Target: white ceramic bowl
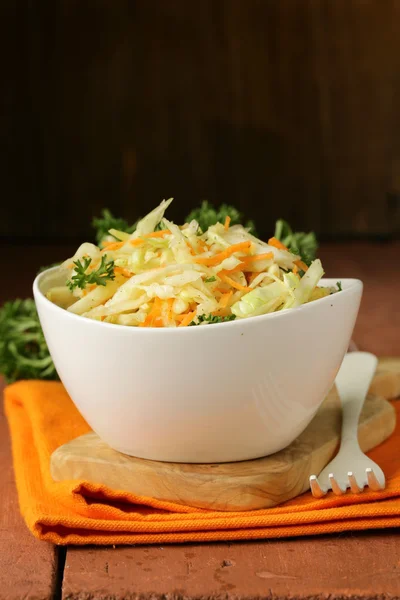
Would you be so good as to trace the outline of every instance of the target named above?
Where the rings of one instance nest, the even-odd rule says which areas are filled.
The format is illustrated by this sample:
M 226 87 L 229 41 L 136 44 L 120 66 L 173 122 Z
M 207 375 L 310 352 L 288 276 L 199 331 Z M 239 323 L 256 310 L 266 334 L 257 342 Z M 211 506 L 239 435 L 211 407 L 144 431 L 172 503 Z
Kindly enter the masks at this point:
M 343 291 L 294 309 L 222 324 L 182 328 L 137 328 L 103 323 L 72 314 L 50 302 L 44 295 L 54 281 L 54 268 L 39 275 L 34 282 L 34 295 L 44 334 L 60 378 L 79 411 L 98 435 L 113 448 L 126 454 L 162 461 L 204 463 L 246 460 L 271 454 L 289 445 L 308 425 L 333 383 L 350 340 L 362 296 L 362 282 L 354 279 L 342 279 Z M 321 285 L 335 285 L 336 280 L 324 279 Z

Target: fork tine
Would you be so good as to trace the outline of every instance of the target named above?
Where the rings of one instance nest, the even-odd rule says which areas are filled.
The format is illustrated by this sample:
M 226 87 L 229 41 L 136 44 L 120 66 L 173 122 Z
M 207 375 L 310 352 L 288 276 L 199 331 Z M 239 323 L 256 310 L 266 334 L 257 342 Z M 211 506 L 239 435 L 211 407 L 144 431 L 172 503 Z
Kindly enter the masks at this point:
M 366 473 L 367 477 L 368 485 L 373 491 L 378 491 L 385 488 L 383 487 L 385 486 L 381 486 L 375 474 L 372 469 L 373 468 L 366 468 Z
M 348 474 L 349 481 L 350 485 L 351 492 L 356 494 L 361 492 L 363 489 L 364 488 L 360 487 L 359 486 L 353 472 L 349 471 Z
M 315 475 L 311 475 L 309 479 L 310 486 L 312 494 L 315 498 L 321 498 L 326 495 L 327 491 L 322 488 L 321 487 L 316 476 Z
M 341 489 L 334 476 L 333 473 L 329 473 L 329 478 L 332 490 L 333 491 L 335 495 L 341 495 L 346 491 Z

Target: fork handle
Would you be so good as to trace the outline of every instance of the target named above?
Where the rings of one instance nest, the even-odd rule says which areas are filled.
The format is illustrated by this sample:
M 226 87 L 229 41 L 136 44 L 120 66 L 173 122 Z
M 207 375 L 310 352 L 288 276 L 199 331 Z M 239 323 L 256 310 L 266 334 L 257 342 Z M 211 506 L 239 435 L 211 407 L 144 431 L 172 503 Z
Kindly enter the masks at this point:
M 348 443 L 358 443 L 358 423 L 361 410 L 377 366 L 377 357 L 370 353 L 356 351 L 345 355 L 341 366 L 335 381 L 338 393 L 340 397 L 342 405 L 342 430 L 341 445 Z

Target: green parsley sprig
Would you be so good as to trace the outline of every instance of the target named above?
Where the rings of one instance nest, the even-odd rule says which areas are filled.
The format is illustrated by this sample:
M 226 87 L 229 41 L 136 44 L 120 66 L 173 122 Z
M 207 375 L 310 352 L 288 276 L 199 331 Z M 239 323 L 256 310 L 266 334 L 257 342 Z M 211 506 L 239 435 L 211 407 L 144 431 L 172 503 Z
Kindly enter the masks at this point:
M 88 285 L 93 284 L 105 286 L 108 280 L 112 280 L 115 278 L 114 267 L 114 260 L 107 261 L 106 255 L 103 255 L 101 262 L 97 270 L 87 272 L 87 270 L 91 264 L 92 260 L 90 257 L 83 257 L 82 262 L 80 260 L 74 261 L 75 269 L 75 274 L 66 283 L 67 287 L 72 291 L 77 287 L 83 289 Z
M 301 256 L 301 259 L 309 266 L 316 257 L 318 245 L 314 232 L 304 233 L 306 232 L 293 232 L 289 224 L 284 220 L 281 219 L 276 222 L 274 236 L 279 240 L 293 253 Z
M 114 217 L 109 209 L 102 209 L 100 217 L 94 217 L 92 221 L 92 225 L 96 233 L 96 241 L 98 245 L 107 237 L 116 238 L 109 233 L 109 229 L 114 229 L 128 233 L 132 233 L 136 227 L 136 223 L 130 226 L 125 219 Z
M 192 321 L 189 325 L 191 326 L 203 324 L 213 324 L 225 322 L 232 321 L 236 319 L 236 315 L 232 314 L 227 316 L 221 317 L 223 316 L 217 316 L 210 314 L 208 315 L 200 315 L 197 317 L 197 321 Z
M 19 299 L 5 303 L 0 310 L 0 372 L 9 384 L 20 379 L 42 379 L 46 380 L 59 379 L 47 346 L 37 313 L 35 303 L 33 299 L 22 300 Z
M 230 225 L 241 224 L 243 221 L 243 214 L 234 207 L 223 203 L 219 208 L 214 207 L 213 205 L 206 200 L 204 200 L 199 207 L 191 211 L 186 218 L 186 222 L 190 222 L 195 219 L 198 222 L 200 227 L 203 232 L 207 230 L 211 226 L 216 224 L 217 222 L 224 223 L 227 216 L 230 216 Z M 256 235 L 255 226 L 252 220 L 248 220 L 245 225 L 253 235 Z

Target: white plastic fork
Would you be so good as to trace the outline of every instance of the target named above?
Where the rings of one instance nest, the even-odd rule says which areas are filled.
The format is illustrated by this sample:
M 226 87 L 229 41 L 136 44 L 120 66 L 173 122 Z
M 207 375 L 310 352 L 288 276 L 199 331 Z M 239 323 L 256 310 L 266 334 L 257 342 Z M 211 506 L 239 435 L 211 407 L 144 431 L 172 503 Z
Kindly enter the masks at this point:
M 385 477 L 381 468 L 361 451 L 358 441 L 358 423 L 361 410 L 377 366 L 377 358 L 370 353 L 354 351 L 345 355 L 335 381 L 342 405 L 342 428 L 341 443 L 339 451 L 335 458 L 328 464 L 318 476 L 312 474 L 309 480 L 312 493 L 314 497 L 321 498 L 331 489 L 337 496 L 345 493 L 348 487 L 354 493 L 360 493 L 367 486 L 375 491 L 385 489 Z

